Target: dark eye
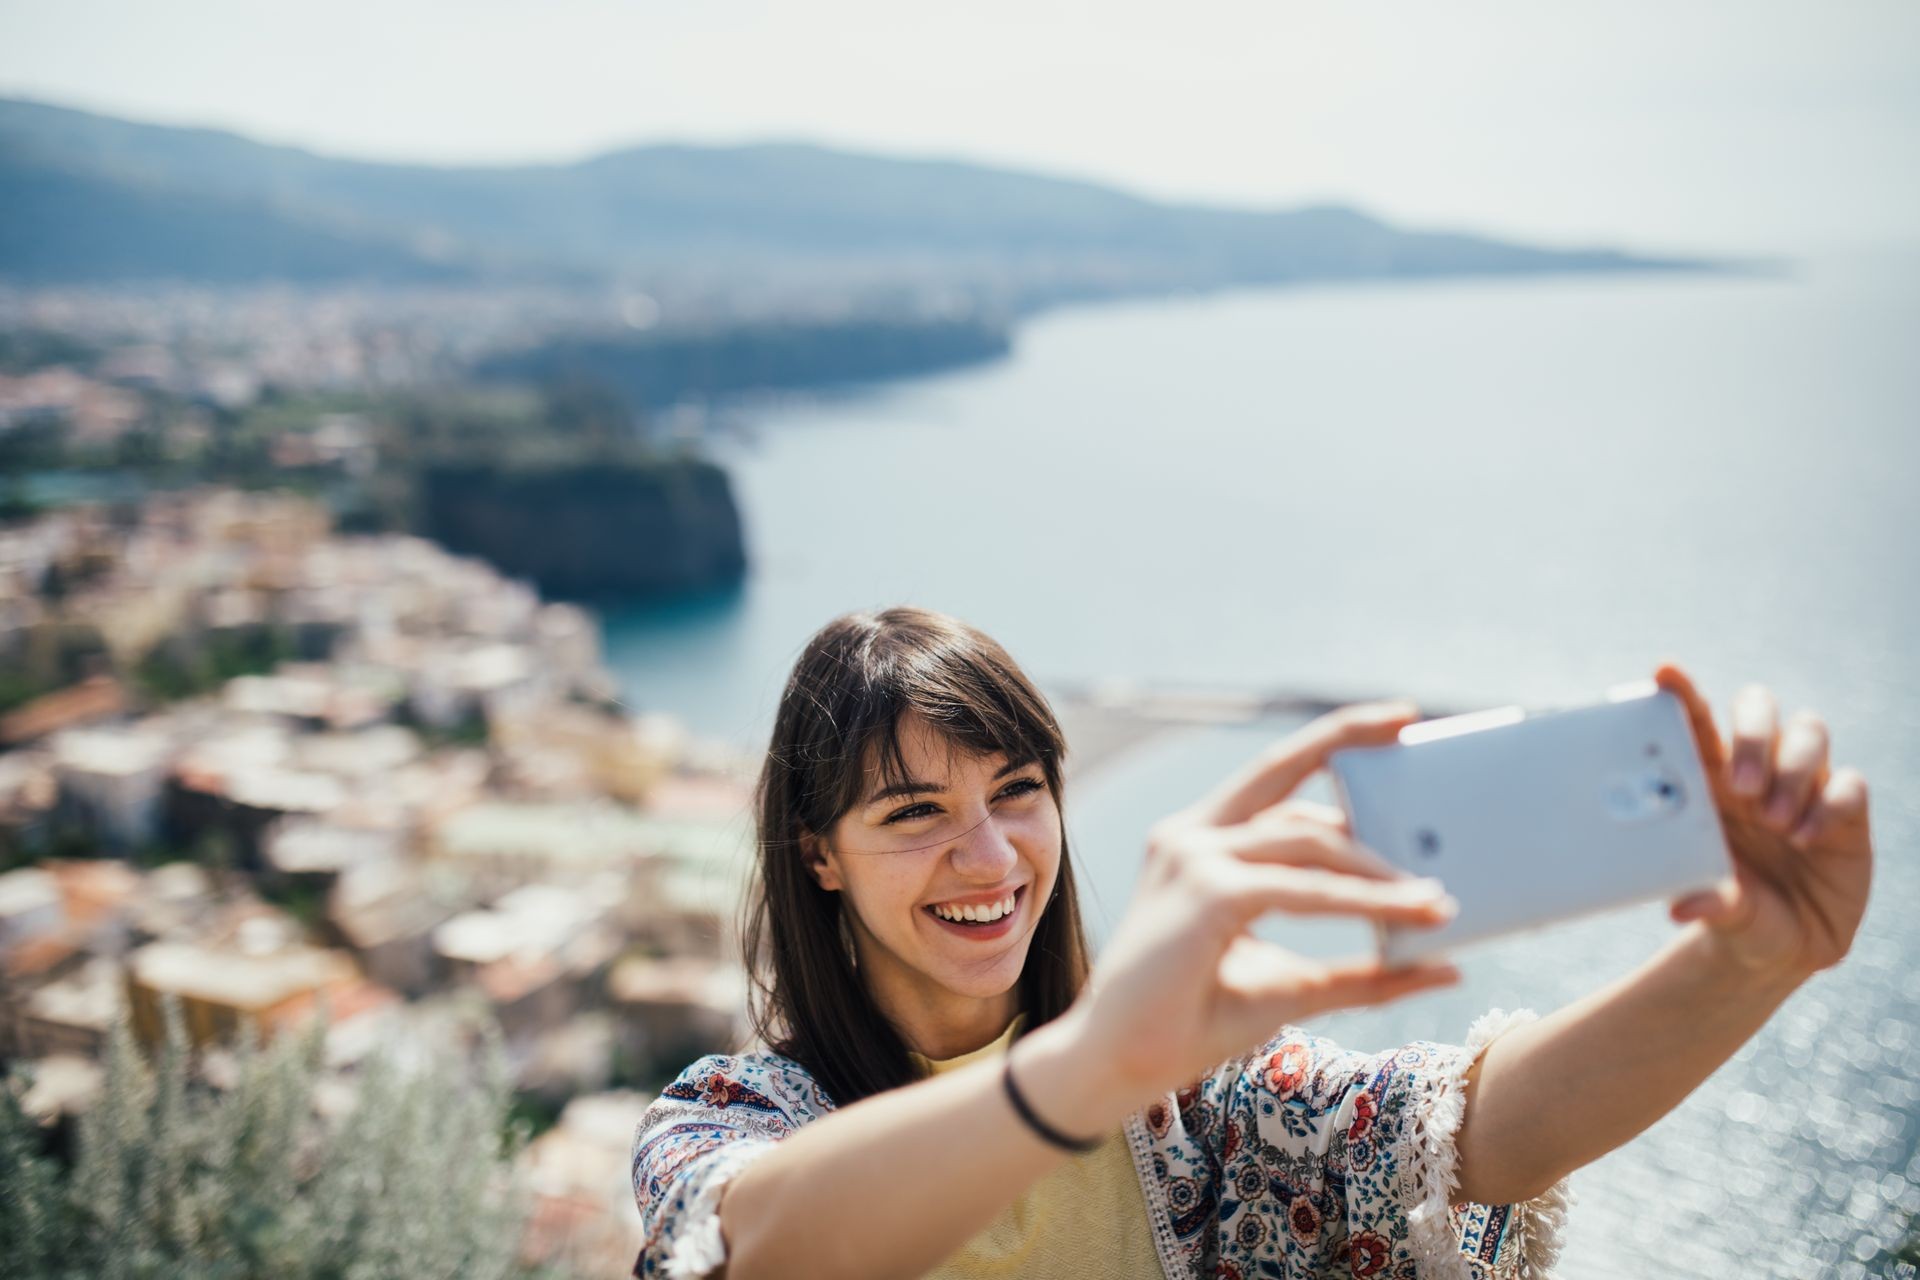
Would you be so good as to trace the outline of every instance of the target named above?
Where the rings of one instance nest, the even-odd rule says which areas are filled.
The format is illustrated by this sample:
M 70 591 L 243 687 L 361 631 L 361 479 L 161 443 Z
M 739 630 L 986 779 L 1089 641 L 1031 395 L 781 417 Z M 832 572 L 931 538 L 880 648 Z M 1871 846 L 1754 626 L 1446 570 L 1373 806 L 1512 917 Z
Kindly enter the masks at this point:
M 922 802 L 904 808 L 890 815 L 883 820 L 883 825 L 901 821 L 913 820 L 922 817 L 929 816 L 936 811 L 936 806 Z
M 1029 777 L 1014 780 L 1000 793 L 1005 797 L 1018 797 L 1028 795 L 1044 788 L 1044 784 L 1036 779 Z

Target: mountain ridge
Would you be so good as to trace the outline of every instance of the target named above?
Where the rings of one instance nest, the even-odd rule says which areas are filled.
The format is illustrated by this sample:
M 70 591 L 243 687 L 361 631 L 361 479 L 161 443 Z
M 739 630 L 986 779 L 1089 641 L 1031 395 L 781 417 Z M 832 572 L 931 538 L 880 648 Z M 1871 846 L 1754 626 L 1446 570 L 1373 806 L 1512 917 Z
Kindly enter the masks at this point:
M 714 146 L 672 141 L 621 147 L 569 162 L 510 166 L 438 166 L 334 157 L 211 128 L 146 124 L 26 99 L 0 98 L 0 192 L 12 212 L 0 217 L 0 277 L 39 281 L 127 278 L 484 280 L 511 277 L 575 281 L 678 272 L 749 283 L 759 274 L 840 273 L 997 293 L 1015 306 L 1052 297 L 1288 281 L 1543 271 L 1696 268 L 1701 261 L 1630 255 L 1612 248 L 1544 248 L 1461 232 L 1399 228 L 1349 205 L 1328 202 L 1288 209 L 1248 210 L 1159 201 L 1092 181 L 941 157 L 883 156 L 789 138 Z M 222 234 L 193 238 L 196 207 Z

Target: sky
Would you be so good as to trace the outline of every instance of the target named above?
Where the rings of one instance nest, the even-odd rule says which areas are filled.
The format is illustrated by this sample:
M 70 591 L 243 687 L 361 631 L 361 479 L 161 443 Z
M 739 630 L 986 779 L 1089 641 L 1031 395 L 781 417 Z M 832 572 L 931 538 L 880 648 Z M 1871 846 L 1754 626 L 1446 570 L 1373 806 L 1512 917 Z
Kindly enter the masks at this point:
M 341 156 L 429 163 L 561 162 L 636 143 L 806 140 L 878 153 L 950 157 L 1102 181 L 1153 198 L 1257 208 L 1341 200 L 1408 224 L 1472 229 L 1557 243 L 1760 254 L 1872 248 L 1920 243 L 1920 4 L 1913 0 L 1448 0 L 1423 4 L 1349 0 L 1167 0 L 1161 3 L 973 0 L 963 5 L 891 0 L 462 0 L 0 0 L 0 92 L 158 123 L 208 125 Z

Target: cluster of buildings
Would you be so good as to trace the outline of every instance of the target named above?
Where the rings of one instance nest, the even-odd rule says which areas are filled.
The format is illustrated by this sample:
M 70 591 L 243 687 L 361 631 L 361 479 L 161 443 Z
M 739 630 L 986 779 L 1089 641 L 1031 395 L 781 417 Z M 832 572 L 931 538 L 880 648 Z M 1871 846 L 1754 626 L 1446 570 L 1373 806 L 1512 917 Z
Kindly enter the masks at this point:
M 630 1265 L 635 1225 L 624 1159 L 646 1083 L 742 1036 L 746 988 L 731 924 L 751 846 L 747 788 L 740 764 L 689 740 L 673 721 L 624 709 L 602 664 L 595 619 L 415 537 L 336 535 L 321 509 L 298 497 L 213 490 L 155 497 L 128 513 L 70 508 L 0 534 L 0 670 L 53 674 L 56 687 L 0 715 L 0 992 L 0 1058 L 32 1069 L 28 1107 L 52 1125 L 69 1124 L 98 1091 L 107 1034 L 121 1016 L 148 1046 L 161 1042 L 169 1001 L 212 1067 L 244 1025 L 272 1037 L 326 1013 L 327 1099 L 346 1107 L 369 1055 L 458 1038 L 477 1044 L 477 1019 L 498 1025 L 517 1088 L 563 1113 L 524 1156 L 538 1198 L 526 1248 L 540 1256 L 586 1252 L 592 1265 Z M 255 666 L 181 700 L 157 701 L 136 678 L 159 653 L 183 670 L 207 671 L 217 655 L 245 655 Z
M 175 284 L 30 289 L 0 285 L 0 331 L 57 334 L 108 353 L 97 372 L 108 381 L 232 407 L 248 404 L 267 386 L 288 390 L 329 390 L 412 385 L 457 373 L 479 353 L 528 333 L 538 333 L 577 316 L 584 302 L 576 294 L 562 290 L 500 287 L 472 289 L 359 286 L 305 288 L 274 284 L 234 287 Z
M 162 285 L 24 289 L 0 284 L 0 338 L 13 336 L 17 348 L 0 369 L 0 445 L 23 440 L 38 467 L 49 465 L 47 440 L 58 440 L 59 464 L 200 459 L 215 437 L 215 416 L 246 411 L 270 394 L 376 392 L 456 383 L 482 353 L 523 342 L 591 315 L 617 314 L 629 296 L 591 297 L 556 289 L 397 289 L 370 286 L 306 290 L 279 285 L 227 288 Z M 363 474 L 374 454 L 371 427 L 355 415 L 336 414 L 274 435 L 272 465 L 290 468 L 343 464 L 349 474 Z
M 0 374 L 0 433 L 42 424 L 64 428 L 73 444 L 82 447 L 107 445 L 117 441 L 146 416 L 139 396 L 109 381 L 86 376 L 68 366 L 58 365 L 17 375 Z

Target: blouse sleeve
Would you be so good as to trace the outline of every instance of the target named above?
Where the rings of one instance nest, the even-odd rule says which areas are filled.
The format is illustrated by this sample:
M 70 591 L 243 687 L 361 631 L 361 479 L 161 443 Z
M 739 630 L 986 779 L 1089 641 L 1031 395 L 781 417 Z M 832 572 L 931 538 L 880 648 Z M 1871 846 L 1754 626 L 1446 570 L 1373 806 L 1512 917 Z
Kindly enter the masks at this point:
M 1443 1280 L 1547 1280 L 1560 1251 L 1560 1235 L 1571 1196 L 1565 1179 L 1532 1200 L 1507 1205 L 1451 1204 L 1458 1183 L 1455 1138 L 1464 1113 L 1465 1076 L 1477 1057 L 1501 1032 L 1535 1018 L 1533 1012 L 1493 1010 L 1474 1023 L 1463 1047 L 1419 1041 L 1381 1054 L 1356 1053 L 1292 1027 L 1223 1075 L 1224 1137 L 1221 1216 L 1228 1240 L 1236 1238 L 1232 1216 L 1247 1212 L 1263 1221 L 1260 1228 L 1239 1228 L 1240 1239 L 1259 1235 L 1284 1274 L 1318 1274 L 1321 1266 L 1344 1263 L 1356 1278 Z
M 722 1194 L 734 1177 L 805 1119 L 770 1086 L 768 1076 L 745 1057 L 708 1056 L 697 1061 L 666 1088 L 637 1125 L 631 1153 L 632 1183 L 642 1223 L 643 1243 L 633 1269 L 634 1277 L 687 1280 L 712 1274 L 726 1262 L 726 1246 L 720 1228 L 719 1206 Z

